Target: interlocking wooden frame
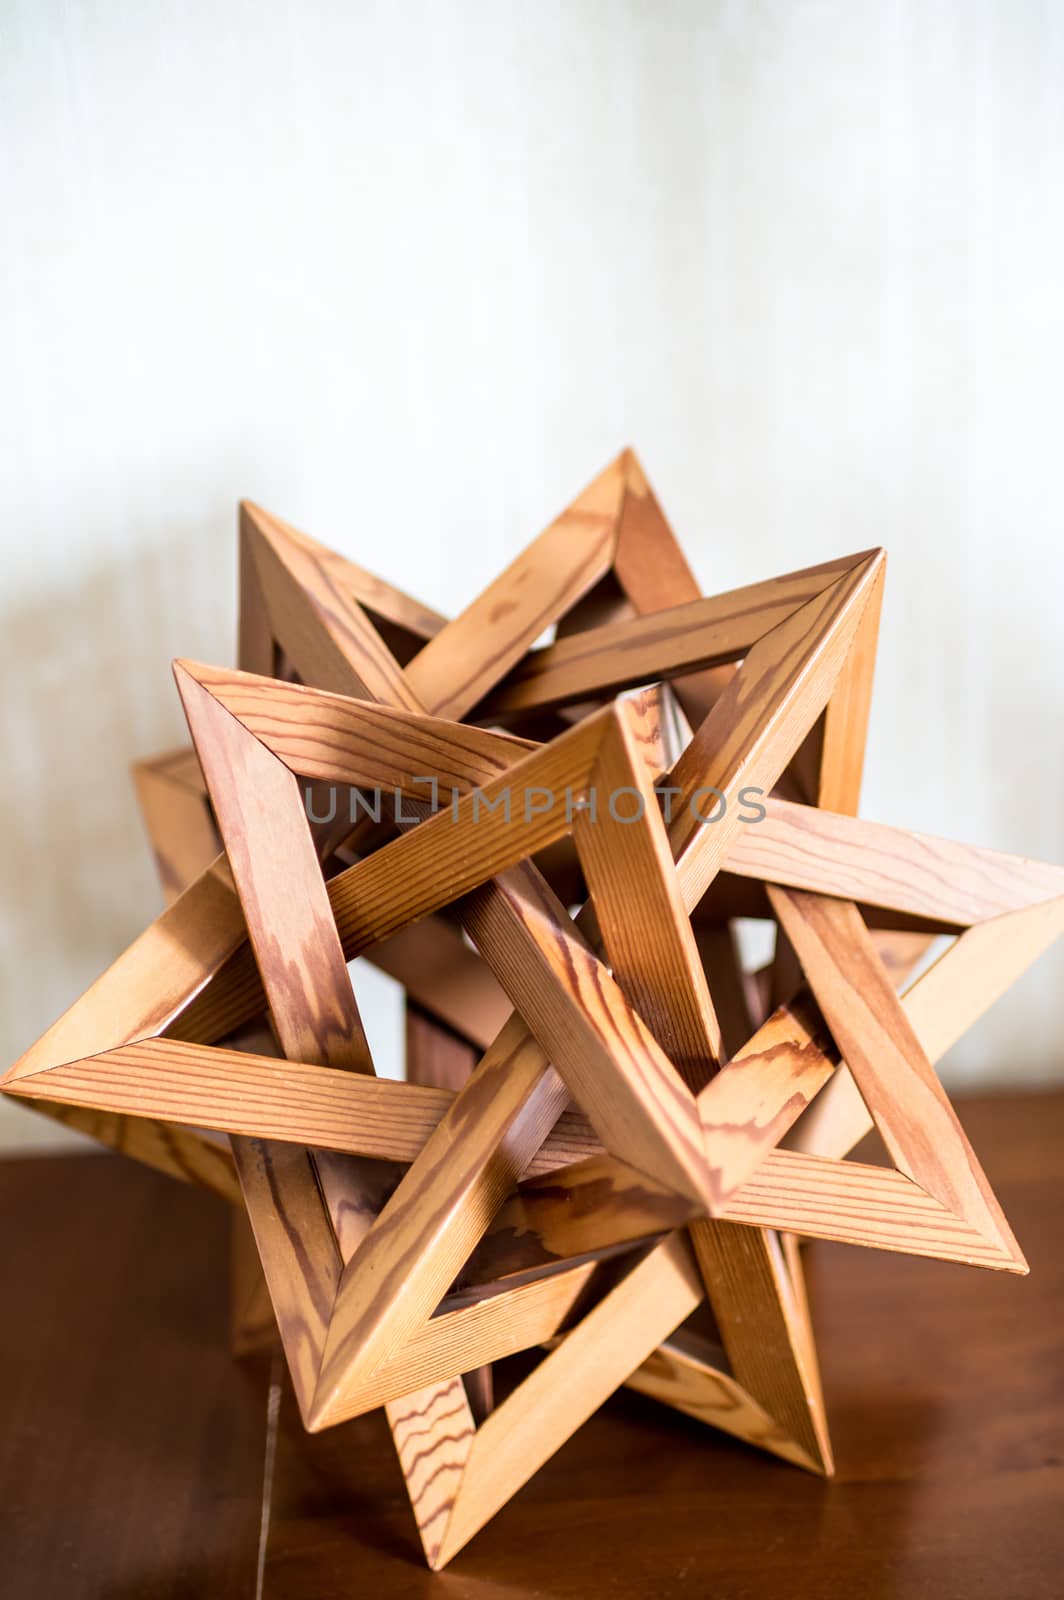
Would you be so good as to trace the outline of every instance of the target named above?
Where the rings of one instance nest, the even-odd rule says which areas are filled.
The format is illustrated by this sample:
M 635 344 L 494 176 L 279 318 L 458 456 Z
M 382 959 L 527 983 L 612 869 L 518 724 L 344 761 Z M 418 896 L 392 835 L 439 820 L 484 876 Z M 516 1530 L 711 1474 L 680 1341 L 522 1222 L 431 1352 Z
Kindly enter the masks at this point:
M 232 1171 L 211 1141 L 180 1123 L 229 1131 L 305 1418 L 316 1427 L 385 1400 L 430 1564 L 444 1563 L 618 1383 L 627 1379 L 803 1465 L 831 1470 L 798 1252 L 777 1228 L 1024 1270 L 1020 1254 L 929 1066 L 986 1001 L 967 992 L 973 965 L 993 958 L 1006 981 L 1060 930 L 1064 875 L 773 799 L 764 825 L 743 830 L 734 801 L 743 787 L 783 784 L 822 807 L 856 810 L 883 568 L 877 552 L 703 601 L 634 459 L 628 451 L 453 624 L 437 617 L 253 507 L 243 513 L 241 664 L 297 677 L 335 693 L 213 669 L 179 668 L 179 681 L 234 877 L 216 861 L 5 1079 L 6 1089 L 88 1122 L 109 1141 L 233 1195 Z M 463 921 L 517 1009 L 459 1093 L 373 1079 L 344 959 L 364 949 L 411 974 L 410 927 L 463 894 Z M 612 978 L 527 858 L 559 834 L 557 814 L 516 826 L 470 818 L 471 797 L 323 881 L 318 864 L 341 840 L 312 836 L 293 773 L 317 780 L 413 790 L 427 772 L 459 790 L 513 785 L 637 791 L 644 803 L 636 826 L 577 811 L 572 830 L 592 899 L 581 926 L 605 947 Z M 724 867 L 730 877 L 760 880 L 811 989 L 778 1008 L 726 1065 L 706 971 L 733 980 L 722 943 L 687 920 Z M 625 714 L 608 706 L 565 731 L 568 706 L 668 677 L 696 732 L 670 777 L 681 801 L 665 829 Z M 498 1411 L 475 1428 L 458 1372 L 568 1328 L 611 1250 L 659 1238 Z M 881 956 L 894 934 L 867 928 L 856 902 L 939 929 L 971 927 L 900 1002 Z M 222 1038 L 266 1003 L 290 1063 L 198 1045 Z M 365 1160 L 339 1166 L 325 1152 L 412 1163 L 375 1221 Z M 706 1292 L 713 1304 L 730 1371 L 677 1329 Z M 869 1125 L 869 1107 L 899 1170 L 860 1167 L 839 1159 Z M 542 748 L 452 719 L 539 721 Z M 942 868 L 983 874 L 981 921 L 941 877 Z M 733 802 L 723 825 L 701 827 L 687 802 L 702 787 Z M 446 1294 L 462 1263 L 480 1285 L 477 1299 Z M 559 622 L 555 644 L 527 653 L 548 622 Z M 618 609 L 665 613 L 617 623 Z M 589 1119 L 565 1110 L 570 1089 Z

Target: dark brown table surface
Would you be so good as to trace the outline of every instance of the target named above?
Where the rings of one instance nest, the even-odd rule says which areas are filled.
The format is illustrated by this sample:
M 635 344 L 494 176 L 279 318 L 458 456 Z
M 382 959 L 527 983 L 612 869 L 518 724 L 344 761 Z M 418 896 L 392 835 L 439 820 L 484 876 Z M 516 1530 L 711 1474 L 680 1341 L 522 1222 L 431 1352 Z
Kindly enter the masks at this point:
M 309 1438 L 284 1384 L 265 1537 L 263 1495 L 270 1365 L 233 1363 L 227 1348 L 225 1209 L 210 1198 L 114 1156 L 42 1158 L 0 1162 L 0 1593 L 9 1600 L 202 1596 L 382 1600 L 398 1595 L 473 1600 L 711 1597 L 931 1597 L 935 1600 L 1061 1600 L 1064 1583 L 1064 1094 L 962 1101 L 961 1115 L 1032 1264 L 1029 1280 L 853 1248 L 813 1244 L 806 1258 L 839 1473 L 826 1484 L 630 1393 L 617 1395 L 439 1576 L 426 1573 L 389 1438 L 379 1413 Z

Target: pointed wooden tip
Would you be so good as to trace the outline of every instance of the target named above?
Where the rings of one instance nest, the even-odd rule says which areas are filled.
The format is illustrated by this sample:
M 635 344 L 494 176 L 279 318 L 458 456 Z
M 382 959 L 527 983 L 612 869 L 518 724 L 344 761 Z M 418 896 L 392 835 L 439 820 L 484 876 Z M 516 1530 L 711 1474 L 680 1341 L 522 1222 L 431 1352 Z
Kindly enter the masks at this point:
M 302 1420 L 305 1431 L 312 1434 L 323 1431 L 329 1424 L 328 1408 L 324 1406 L 312 1406 L 302 1415 Z
M 240 500 L 239 505 L 239 525 L 241 534 L 245 539 L 263 541 L 276 550 L 294 546 L 313 554 L 328 554 L 325 548 L 275 514 L 250 500 Z
M 28 1081 L 34 1077 L 34 1072 L 20 1072 L 24 1058 L 19 1058 L 0 1078 L 0 1093 L 13 1098 L 33 1098 L 34 1091 L 28 1087 Z
M 232 713 L 225 703 L 224 686 L 227 675 L 216 667 L 178 657 L 172 663 L 172 671 L 193 742 L 202 763 L 203 758 L 199 741 L 207 723 L 218 726 L 220 717 L 227 727 Z
M 847 558 L 849 565 L 853 567 L 864 565 L 880 565 L 886 561 L 887 553 L 885 547 L 877 546 L 867 548 L 855 552 Z
M 816 1453 L 794 1442 L 786 1452 L 779 1451 L 781 1458 L 815 1475 L 826 1478 L 833 1478 L 835 1474 L 835 1466 L 830 1444 L 825 1434 L 818 1438 Z
M 629 467 L 626 450 L 622 452 L 594 477 L 570 503 L 563 515 L 574 512 L 591 513 L 616 520 L 620 518 L 628 485 Z
M 269 539 L 274 534 L 276 527 L 275 519 L 263 508 L 251 500 L 243 499 L 238 504 L 238 522 L 241 539 L 247 541 L 264 538 Z
M 431 1553 L 425 1549 L 426 1562 L 432 1572 L 439 1572 L 448 1565 L 453 1558 L 469 1541 L 471 1534 L 448 1545 L 445 1534 L 438 1547 Z
M 209 692 L 208 681 L 211 669 L 204 664 L 185 658 L 175 658 L 170 665 L 178 691 L 187 710 L 187 693 L 193 687 Z
M 96 1055 L 58 1059 L 41 1058 L 42 1054 L 39 1041 L 15 1061 L 0 1078 L 0 1092 L 13 1098 L 63 1103 L 75 1103 L 70 1084 L 65 1076 L 67 1070 L 83 1068 L 97 1059 Z
M 241 499 L 238 505 L 239 515 L 242 523 L 265 531 L 279 525 L 278 519 L 265 509 L 250 499 Z
M 268 552 L 288 573 L 289 578 L 293 579 L 292 564 L 308 559 L 318 564 L 340 561 L 335 552 L 279 516 L 250 501 L 241 501 L 240 506 L 240 531 L 244 552 L 243 559 L 250 558 L 257 568 Z M 351 571 L 360 573 L 363 580 L 368 576 L 352 564 L 341 561 L 342 565 L 349 566 Z
M 1023 1252 L 1007 1224 L 1000 1230 L 999 1241 L 1002 1253 L 1001 1269 L 1014 1275 L 1025 1277 L 1030 1275 L 1030 1266 Z
M 226 685 L 235 682 L 272 683 L 276 680 L 262 678 L 258 675 L 243 672 L 235 668 L 225 668 L 187 658 L 173 658 L 171 666 L 174 677 L 180 689 L 182 684 L 193 683 L 215 698 L 219 698 Z
M 617 460 L 622 469 L 627 485 L 637 492 L 642 493 L 646 491 L 647 481 L 645 473 L 637 453 L 632 446 L 626 445 L 618 455 Z

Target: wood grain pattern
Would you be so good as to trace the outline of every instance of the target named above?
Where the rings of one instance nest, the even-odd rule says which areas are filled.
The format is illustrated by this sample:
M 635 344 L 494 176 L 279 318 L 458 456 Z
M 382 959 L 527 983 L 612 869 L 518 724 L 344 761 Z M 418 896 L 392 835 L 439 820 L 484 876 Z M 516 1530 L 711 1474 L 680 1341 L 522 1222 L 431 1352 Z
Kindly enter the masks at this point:
M 801 1441 L 803 1457 L 830 1471 L 830 1453 L 821 1403 L 818 1411 L 815 1350 L 803 1298 L 785 1298 L 785 1284 L 776 1270 L 779 1247 L 770 1233 L 742 1236 L 723 1224 L 695 1223 L 692 1230 L 706 1288 L 722 1325 L 758 1352 L 745 1358 L 756 1393 L 770 1391 L 776 1414 L 786 1419 L 785 1431 Z M 846 717 L 836 715 L 831 738 L 835 752 L 848 738 L 856 751 L 848 770 L 859 779 L 864 735 L 861 713 L 867 714 L 871 669 L 867 640 L 875 637 L 882 584 L 882 556 L 867 564 L 872 576 L 872 604 L 862 584 L 845 596 L 842 611 L 828 620 L 826 640 L 815 641 L 820 661 L 803 699 L 797 683 L 772 682 L 772 642 L 758 642 L 754 665 L 746 671 L 720 668 L 677 686 L 694 726 L 715 724 L 709 713 L 731 683 L 731 702 L 718 709 L 714 731 L 723 740 L 729 724 L 745 715 L 750 733 L 757 728 L 756 692 L 777 697 L 776 714 L 788 710 L 808 720 L 825 702 L 816 700 L 822 675 L 836 672 L 847 651 L 859 661 L 842 673 L 849 708 Z M 694 584 L 675 558 L 675 547 L 645 480 L 637 484 L 629 502 L 636 511 L 630 547 L 639 584 L 655 589 L 648 549 L 656 545 L 664 557 L 664 579 L 657 587 L 657 603 L 689 597 Z M 717 832 L 715 857 L 702 840 L 688 861 L 688 889 L 693 901 L 711 878 L 735 825 L 735 799 L 743 794 L 734 783 L 729 792 L 714 789 L 718 771 L 704 765 L 699 781 L 711 784 L 707 792 L 724 804 L 728 824 Z M 766 789 L 783 777 L 782 767 L 814 740 L 822 763 L 825 715 L 811 730 L 799 723 L 797 742 L 792 731 L 779 762 L 780 744 L 770 742 L 762 754 L 766 764 L 759 774 Z M 720 1039 L 714 1038 L 707 1060 L 688 1063 L 689 1085 L 697 1090 L 714 1067 Z M 691 842 L 682 818 L 670 829 L 674 853 L 681 858 Z M 734 1117 L 734 1129 L 771 1128 L 771 1119 Z M 699 768 L 692 768 L 686 793 L 679 789 L 691 816 L 697 792 L 689 787 Z M 757 1140 L 746 1141 L 747 1172 L 757 1163 Z M 795 1094 L 782 1118 L 784 1127 L 803 1104 Z M 845 642 L 856 616 L 856 636 L 865 642 L 860 651 Z M 727 976 L 735 1014 L 736 983 L 729 959 Z M 799 638 L 802 618 L 780 617 Z M 813 1094 L 827 1074 L 814 1066 Z M 708 1139 L 710 1118 L 720 1115 L 720 1107 L 705 1107 Z M 755 701 L 738 710 L 745 695 L 754 689 Z M 700 853 L 704 878 L 699 882 L 696 873 Z M 813 1457 L 805 1456 L 804 1447 L 812 1443 Z M 730 1046 L 733 1053 L 742 1042 L 737 1037 Z M 828 675 L 829 708 L 832 684 Z M 647 539 L 652 527 L 658 537 Z
M 242 1200 L 231 1208 L 229 1216 L 230 1231 L 229 1270 L 230 1346 L 235 1356 L 243 1357 L 276 1347 L 279 1337 L 276 1319 L 251 1226 Z
M 693 1351 L 688 1345 L 674 1338 L 664 1341 L 628 1379 L 628 1386 L 679 1411 L 807 1470 L 817 1470 L 817 1462 L 806 1454 L 781 1424 L 754 1400 L 748 1390 L 722 1368 L 723 1352 L 711 1351 L 706 1359 Z
M 385 580 L 249 501 L 242 501 L 240 508 L 241 535 L 252 545 L 251 556 L 256 557 L 256 534 L 260 542 L 269 542 L 281 560 L 301 558 L 314 562 L 331 592 L 342 597 L 340 604 L 345 613 L 350 611 L 352 601 L 378 619 L 392 625 L 411 638 L 425 642 L 434 637 L 446 624 L 446 618 Z M 247 659 L 248 670 L 263 671 Z M 244 661 L 244 644 L 240 640 L 240 657 Z M 244 554 L 241 550 L 241 570 L 243 575 Z
M 764 636 L 749 651 L 742 666 L 690 742 L 673 771 L 671 781 L 679 791 L 671 840 L 686 904 L 693 908 L 720 868 L 726 851 L 738 834 L 751 832 L 738 803 L 745 787 L 769 792 L 830 698 L 879 571 L 880 552 L 866 558 Z M 724 796 L 726 811 L 718 825 L 703 826 L 699 795 L 713 790 Z
M 373 628 L 359 625 L 363 614 L 348 579 L 349 570 L 324 561 L 316 547 L 285 524 L 250 505 L 242 507 L 242 522 L 272 641 L 281 648 L 305 683 L 352 696 L 375 698 L 382 685 L 387 685 L 390 702 L 417 708 L 414 696 L 405 689 L 402 671 Z M 241 666 L 269 672 L 259 659 L 240 659 Z
M 1026 1266 L 929 1065 L 973 1013 L 972 981 L 993 992 L 1058 932 L 1064 873 L 854 821 L 863 756 L 884 573 L 883 552 L 871 551 L 715 599 L 703 598 L 634 455 L 626 451 L 451 624 L 252 505 L 242 508 L 241 669 L 176 665 L 206 785 L 196 796 L 206 828 L 168 868 L 172 892 L 205 857 L 216 818 L 229 861 L 215 862 L 4 1082 L 11 1092 L 98 1124 L 158 1161 L 168 1139 L 208 1164 L 217 1132 L 233 1138 L 233 1161 L 214 1182 L 231 1196 L 239 1176 L 304 1421 L 314 1431 L 385 1404 L 428 1561 L 442 1566 L 619 1382 L 634 1381 L 815 1472 L 832 1465 L 797 1234 L 1020 1271 Z M 408 987 L 410 1039 L 437 1048 L 446 1086 L 375 1081 L 346 962 L 361 954 L 391 969 Z M 770 978 L 743 973 L 726 919 L 746 903 L 773 909 L 782 929 Z M 499 1409 L 470 1404 L 477 1368 L 544 1339 L 555 1348 Z M 385 815 L 308 820 L 305 798 L 328 799 L 328 785 L 403 800 Z M 870 1106 L 899 1170 L 836 1159 Z M 268 1008 L 287 1060 L 219 1043 Z M 180 759 L 152 773 L 155 834 L 167 832 Z M 707 1296 L 722 1346 L 716 1353 L 678 1326 Z M 896 992 L 942 928 L 962 937 L 899 998 Z M 772 798 L 757 828 L 743 821 L 742 798 L 778 787 L 815 805 Z M 472 725 L 498 716 L 515 721 L 543 743 Z M 455 803 L 434 816 L 424 791 L 436 784 Z M 695 731 L 676 749 L 677 700 Z M 506 813 L 515 792 L 554 801 Z M 651 683 L 633 702 L 612 704 L 612 695 Z M 856 906 L 869 905 L 881 924 L 870 933 Z M 557 642 L 531 649 L 551 623 Z
M 967 926 L 1064 894 L 1064 869 L 1014 856 L 769 798 L 765 821 L 737 832 L 728 853 L 728 871 L 785 887 L 832 895 L 907 914 L 947 929 Z
M 449 1382 L 428 1387 L 386 1404 L 385 1409 L 427 1562 L 434 1570 L 440 1563 L 442 1538 L 470 1457 L 476 1430 L 472 1409 L 460 1376 Z
M 391 621 L 426 639 L 436 634 L 441 619 L 424 616 L 402 596 L 397 610 L 394 597 L 351 585 L 352 571 L 340 568 L 321 550 L 287 530 L 261 526 L 257 547 L 261 565 L 258 576 L 275 602 L 273 629 L 297 659 L 305 675 L 313 684 L 332 684 L 383 698 L 390 705 L 419 706 L 416 694 L 409 690 L 392 654 L 361 611 L 360 600 L 387 612 Z M 372 1222 L 372 1188 L 367 1175 L 338 1166 L 336 1157 L 319 1152 L 315 1162 L 330 1209 L 341 1253 L 355 1244 Z M 305 701 L 296 708 L 296 748 L 305 761 L 309 756 L 306 738 L 308 708 Z M 327 764 L 314 775 L 335 783 L 351 776 L 327 766 L 328 748 L 318 751 Z M 365 745 L 373 746 L 372 708 L 365 707 L 359 729 Z M 432 1399 L 439 1391 L 422 1391 L 419 1409 L 428 1412 L 435 1428 L 439 1410 Z M 354 775 L 354 781 L 377 782 L 373 771 Z M 435 777 L 440 753 L 434 748 L 431 770 Z M 404 1439 L 393 1433 L 403 1462 Z M 398 956 L 409 964 L 410 949 Z M 258 664 L 241 656 L 243 666 Z M 268 738 L 265 727 L 253 730 Z M 463 769 L 463 789 L 470 782 Z M 343 591 L 353 603 L 344 604 Z
M 377 1231 L 375 1233 L 372 1229 L 370 1237 L 371 1241 L 371 1249 L 372 1247 L 372 1239 L 383 1239 L 385 1242 L 384 1248 L 386 1253 L 390 1239 L 389 1226 L 389 1219 L 392 1215 L 386 1207 L 385 1212 L 382 1214 L 381 1223 Z M 517 1041 L 519 1045 L 523 1032 L 523 1028 L 517 1028 Z M 367 1275 L 364 1270 L 362 1274 L 355 1282 L 363 1282 Z M 545 1134 L 550 1122 L 554 1119 L 552 1116 L 542 1130 Z M 423 1411 L 432 1409 L 430 1404 L 427 1408 L 424 1406 L 418 1408 Z M 412 1175 L 411 1181 L 416 1183 L 416 1175 Z M 370 1260 L 370 1268 L 372 1268 L 373 1257 L 371 1253 Z M 361 1249 L 360 1251 L 356 1251 L 356 1257 L 362 1255 Z M 341 1342 L 341 1359 L 343 1354 L 342 1340 Z M 561 1110 L 561 1105 L 560 1101 L 557 1110 Z M 337 1396 L 333 1395 L 333 1401 L 335 1402 Z M 260 953 L 260 964 L 262 960 L 262 956 Z M 560 1092 L 560 1083 L 558 1087 L 558 1092 Z M 358 1262 L 356 1260 L 356 1270 L 358 1266 Z M 473 1089 L 475 1090 L 475 1085 L 472 1085 Z M 515 1171 L 514 1176 L 518 1175 Z M 422 1164 L 424 1167 L 424 1159 Z M 410 1326 L 414 1325 L 411 1322 Z
M 588 1294 L 593 1293 L 596 1263 L 586 1262 L 501 1292 L 461 1301 L 419 1327 L 409 1340 L 359 1386 L 347 1394 L 343 1403 L 329 1419 L 329 1425 L 356 1416 L 431 1385 L 448 1385 L 453 1377 L 550 1340 L 578 1313 Z
M 701 597 L 701 592 L 683 551 L 633 450 L 623 452 L 626 486 L 617 532 L 613 574 L 618 590 L 638 615 L 663 611 Z M 729 665 L 684 674 L 672 686 L 692 728 L 700 725 L 731 678 L 734 669 Z
M 193 674 L 178 664 L 175 674 L 199 758 L 207 781 L 274 1020 L 285 1053 L 294 1058 L 369 1072 L 372 1064 L 298 784 L 289 769 Z M 277 930 L 284 927 L 283 944 Z
M 889 979 L 856 906 L 848 902 L 773 887 L 769 898 L 786 929 L 857 1085 L 900 1171 L 997 1246 L 1021 1268 L 1027 1268 L 1023 1257 Z
M 785 1221 L 796 1225 L 799 1230 L 808 1230 L 808 1232 L 822 1232 L 824 1228 L 824 1221 L 813 1218 L 806 1213 L 806 1217 L 795 1223 L 794 1213 L 790 1213 L 788 1218 L 777 1218 L 783 1227 Z M 921 985 L 936 981 L 934 974 L 938 973 L 939 968 L 931 968 L 931 973 L 927 974 L 912 992 L 915 996 L 922 992 Z M 1059 918 L 1059 906 L 1051 903 L 1050 910 L 1051 914 L 1049 927 L 1054 926 L 1054 918 Z M 69 1092 L 73 1094 L 82 1093 L 76 1084 Z M 734 1208 L 731 1208 L 730 1213 L 734 1220 Z M 723 1082 L 723 1073 L 721 1077 L 716 1082 Z M 144 1046 L 144 1048 L 152 1048 L 152 1046 Z
M 407 1164 L 414 1161 L 451 1104 L 453 1090 L 344 1073 L 316 1065 L 166 1039 L 147 1039 L 52 1069 L 38 1083 L 9 1092 L 54 1096 L 56 1105 L 82 1104 L 99 1113 L 139 1107 L 149 1114 L 180 1124 L 204 1117 L 203 1125 L 227 1133 L 246 1133 Z M 562 1113 L 542 1150 L 529 1159 L 528 1173 L 551 1171 L 602 1149 L 584 1116 L 574 1109 Z
M 834 1467 L 807 1304 L 795 1290 L 776 1232 L 718 1221 L 693 1224 L 689 1235 L 716 1319 L 732 1376 L 747 1398 L 771 1418 L 778 1432 L 804 1456 L 803 1464 L 828 1475 Z M 757 1338 L 749 1337 L 749 1326 L 756 1326 Z M 764 1426 L 758 1416 L 753 1425 Z
M 152 849 L 165 904 L 170 905 L 219 854 L 219 844 L 198 763 L 192 750 L 180 749 L 148 761 L 135 762 L 131 769 L 140 810 Z
M 451 1587 L 482 1599 L 645 1600 L 669 1584 L 677 1594 L 737 1593 L 758 1600 L 825 1600 L 825 1581 L 838 1593 L 963 1594 L 967 1600 L 1056 1600 L 1064 1538 L 1060 1515 L 1064 1468 L 1049 1461 L 1064 1428 L 1059 1341 L 1064 1295 L 1059 1246 L 1059 1198 L 1064 1170 L 1064 1094 L 998 1094 L 960 1101 L 959 1114 L 1032 1261 L 1024 1284 L 895 1255 L 805 1247 L 838 1471 L 830 1486 L 790 1468 L 766 1429 L 755 1450 L 709 1431 L 748 1413 L 726 1378 L 695 1366 L 705 1347 L 680 1329 L 661 1350 L 679 1379 L 656 1399 L 618 1393 L 452 1563 Z M 19 1315 L 0 1326 L 0 1360 L 14 1404 L 0 1439 L 6 1593 L 14 1597 L 143 1593 L 146 1573 L 159 1600 L 209 1593 L 213 1600 L 244 1600 L 255 1588 L 269 1373 L 259 1364 L 234 1376 L 226 1343 L 225 1240 L 213 1200 L 124 1160 L 74 1156 L 10 1160 L 0 1165 L 0 1259 L 6 1284 L 19 1284 Z M 295 1600 L 341 1591 L 395 1600 L 442 1581 L 417 1574 L 422 1552 L 380 1413 L 308 1437 L 286 1387 L 281 1403 L 263 1587 Z M 108 1448 L 101 1450 L 99 1394 L 106 1393 Z M 55 1307 L 77 1307 L 77 1338 Z M 145 1258 L 145 1218 L 156 1248 Z
M 701 1299 L 701 1288 L 681 1238 L 677 1237 L 653 1250 L 561 1343 L 480 1427 L 475 1436 L 445 1532 L 432 1565 L 441 1566 L 450 1560 L 576 1429 L 684 1319 Z
M 468 1042 L 412 1001 L 408 991 L 405 1007 L 405 1078 L 407 1083 L 420 1084 L 459 1091 L 467 1083 L 479 1059 L 479 1052 Z M 491 1365 L 470 1371 L 464 1376 L 463 1383 L 474 1422 L 480 1422 L 490 1411 L 494 1403 L 494 1374 Z
M 180 687 L 191 678 L 288 769 L 302 777 L 369 790 L 380 788 L 422 800 L 431 797 L 426 773 L 435 779 L 444 806 L 454 790 L 464 796 L 477 786 L 488 786 L 538 747 L 528 741 L 413 711 L 243 672 L 180 660 L 174 667 Z
M 805 1302 L 793 1296 L 776 1237 L 765 1230 L 737 1229 L 726 1222 L 695 1220 L 689 1234 L 705 1291 L 713 1308 L 733 1372 L 748 1396 L 765 1407 L 818 1470 L 831 1471 L 832 1462 L 822 1404 L 814 1401 L 820 1386 Z M 672 851 L 664 828 L 646 830 L 645 847 L 657 853 L 657 871 L 631 859 L 628 876 L 639 887 L 622 902 L 599 893 L 588 866 L 589 883 L 604 936 L 612 919 L 623 928 L 610 946 L 615 975 L 678 1065 L 689 1088 L 697 1094 L 718 1071 L 722 1038 L 679 887 L 671 871 Z M 625 783 L 625 772 L 605 740 L 598 768 L 603 789 L 616 791 Z M 745 1098 L 749 1073 L 732 1071 L 729 1082 L 740 1085 L 738 1099 Z M 661 882 L 669 886 L 669 898 L 656 904 L 653 892 Z M 704 1124 L 708 1134 L 720 1112 L 719 1096 Z M 635 920 L 630 913 L 636 903 L 643 913 Z M 733 1125 L 745 1129 L 746 1121 L 739 1115 Z
M 319 1375 L 314 1416 L 324 1420 L 343 1408 L 345 1396 L 362 1382 L 431 1315 L 473 1247 L 555 1123 L 568 1098 L 567 1090 L 516 1018 L 510 1022 L 451 1104 L 347 1265 L 337 1293 Z
M 885 553 L 877 564 L 873 581 L 843 667 L 823 714 L 814 800 L 816 805 L 825 810 L 856 816 L 859 804 L 873 688 L 875 662 L 886 573 Z
M 583 810 L 574 818 L 574 839 L 588 885 L 600 935 L 614 973 L 631 1005 L 642 1016 L 688 1089 L 696 1093 L 717 1069 L 721 1053 L 720 1029 L 691 925 L 677 885 L 668 835 L 631 732 L 622 718 L 605 723 L 590 780 L 593 794 L 609 798 L 602 817 Z
M 177 679 L 242 897 L 248 926 L 284 1052 L 356 1071 L 373 1070 L 296 784 L 284 764 L 199 680 L 180 668 Z M 373 1365 L 352 1366 L 343 1342 L 358 1339 L 357 1314 L 351 1308 L 352 1286 L 345 1272 L 337 1276 L 337 1258 L 349 1250 L 357 1259 L 357 1283 L 372 1282 L 376 1240 L 387 1238 L 394 1200 L 375 1217 L 377 1175 L 336 1161 L 237 1139 L 234 1153 L 299 1402 L 309 1427 L 321 1427 L 335 1405 Z M 436 1294 L 399 1327 L 384 1323 L 391 1349 L 430 1314 L 462 1257 L 443 1271 Z M 332 1231 L 321 1211 L 318 1184 L 332 1218 Z M 431 1254 L 414 1255 L 423 1272 L 431 1269 Z M 345 1380 L 330 1398 L 339 1365 Z M 291 884 L 300 885 L 292 916 Z M 411 1305 L 409 1279 L 402 1304 Z M 425 1410 L 434 1415 L 432 1403 L 422 1394 Z
M 629 686 L 682 675 L 686 679 L 694 670 L 736 662 L 746 655 L 760 639 L 829 587 L 860 558 L 844 560 L 708 598 L 693 598 L 638 618 L 573 634 L 530 653 L 527 659 L 476 712 L 485 719 L 600 698 Z
M 611 565 L 616 542 L 616 524 L 624 488 L 623 463 L 619 460 L 611 464 L 458 618 L 426 645 L 407 669 L 406 680 L 421 706 L 445 717 L 461 717 L 492 687 L 550 625 L 595 584 Z

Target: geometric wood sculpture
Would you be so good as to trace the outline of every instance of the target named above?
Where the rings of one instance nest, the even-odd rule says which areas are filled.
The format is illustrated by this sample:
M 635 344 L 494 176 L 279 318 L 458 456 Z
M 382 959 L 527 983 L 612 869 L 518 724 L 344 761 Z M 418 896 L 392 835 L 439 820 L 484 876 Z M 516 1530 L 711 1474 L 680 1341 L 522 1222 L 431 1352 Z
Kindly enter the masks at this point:
M 262 1274 L 237 1233 L 238 1346 L 276 1325 L 308 1429 L 384 1405 L 429 1565 L 443 1566 L 619 1384 L 630 1385 L 814 1472 L 833 1465 L 797 1240 L 818 1237 L 1019 1272 L 1027 1267 L 932 1065 L 1064 927 L 1064 870 L 856 820 L 885 562 L 876 550 L 705 599 L 634 456 L 627 450 L 452 623 L 252 505 L 241 508 L 239 669 L 174 664 L 194 748 L 138 765 L 136 781 L 168 908 L 2 1080 L 5 1091 L 165 1171 L 221 1192 L 249 1219 Z M 363 955 L 405 985 L 406 1081 L 376 1078 L 347 963 Z M 758 972 L 744 969 L 734 933 L 739 917 L 771 918 L 778 931 L 775 959 Z M 547 1353 L 501 1405 L 492 1405 L 491 1363 L 542 1344 Z M 846 1158 L 874 1124 L 893 1165 L 872 1167 Z M 928 965 L 936 939 L 955 942 Z

